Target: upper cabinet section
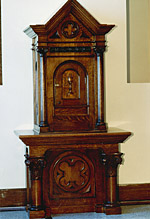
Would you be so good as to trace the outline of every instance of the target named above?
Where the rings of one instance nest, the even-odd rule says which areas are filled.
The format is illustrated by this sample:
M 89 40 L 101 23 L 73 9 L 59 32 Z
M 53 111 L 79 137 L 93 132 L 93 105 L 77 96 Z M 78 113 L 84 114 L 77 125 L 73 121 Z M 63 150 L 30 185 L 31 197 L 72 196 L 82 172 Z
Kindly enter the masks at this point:
M 31 25 L 24 31 L 28 36 L 32 38 L 33 66 L 34 90 L 34 118 L 35 128 L 38 132 L 73 131 L 93 130 L 97 129 L 101 131 L 106 131 L 104 99 L 104 57 L 103 53 L 105 52 L 106 44 L 105 36 L 115 25 L 111 25 L 101 24 L 92 16 L 75 0 L 68 0 L 60 10 L 44 25 Z

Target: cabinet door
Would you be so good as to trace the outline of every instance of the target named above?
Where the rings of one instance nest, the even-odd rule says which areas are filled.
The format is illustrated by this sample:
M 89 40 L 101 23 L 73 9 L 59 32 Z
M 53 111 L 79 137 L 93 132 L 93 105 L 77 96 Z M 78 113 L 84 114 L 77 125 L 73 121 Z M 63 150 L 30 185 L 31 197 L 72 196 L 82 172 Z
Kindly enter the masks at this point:
M 54 73 L 54 126 L 54 130 L 65 130 L 65 128 L 71 130 L 79 130 L 80 128 L 85 129 L 89 129 L 89 123 L 88 102 L 87 95 L 88 89 L 87 91 L 88 85 L 88 76 L 87 72 L 85 68 L 80 62 L 73 60 L 69 60 L 63 62 L 59 64 Z
M 55 102 L 54 100 L 55 107 L 64 106 L 62 107 L 71 106 L 76 106 L 80 107 L 87 104 L 87 76 L 86 69 L 79 62 L 70 60 L 72 61 L 66 61 L 60 64 L 57 68 L 54 74 L 54 96 Z

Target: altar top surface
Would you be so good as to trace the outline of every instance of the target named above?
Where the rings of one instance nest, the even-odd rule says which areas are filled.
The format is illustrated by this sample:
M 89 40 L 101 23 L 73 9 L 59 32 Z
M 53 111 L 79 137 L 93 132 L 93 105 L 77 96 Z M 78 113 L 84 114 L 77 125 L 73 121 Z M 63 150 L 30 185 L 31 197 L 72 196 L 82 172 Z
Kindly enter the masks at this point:
M 132 133 L 121 129 L 115 128 L 108 128 L 107 132 L 101 132 L 97 130 L 88 131 L 80 132 L 58 132 L 38 133 L 33 130 L 16 130 L 15 133 L 26 145 L 34 146 L 58 144 L 83 144 L 83 142 L 88 144 L 112 144 L 123 143 Z

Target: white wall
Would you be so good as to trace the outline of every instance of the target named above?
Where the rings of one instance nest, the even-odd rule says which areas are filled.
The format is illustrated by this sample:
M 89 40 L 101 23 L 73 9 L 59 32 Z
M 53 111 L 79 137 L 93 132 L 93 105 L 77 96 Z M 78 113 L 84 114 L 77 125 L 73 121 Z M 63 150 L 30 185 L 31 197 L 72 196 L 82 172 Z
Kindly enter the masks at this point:
M 1 156 L 0 161 L 0 189 L 7 188 L 20 188 L 25 187 L 25 174 L 24 155 L 25 149 L 23 143 L 14 135 L 14 130 L 32 127 L 33 116 L 32 97 L 32 73 L 31 40 L 22 31 L 30 24 L 44 23 L 51 15 L 55 13 L 61 5 L 67 1 L 61 0 L 47 0 L 43 1 L 39 0 L 2 0 L 3 42 L 3 86 L 0 87 L 0 99 L 1 103 L 0 110 L 0 152 Z M 114 126 L 134 132 L 134 136 L 124 144 L 122 144 L 121 149 L 125 154 L 125 163 L 120 169 L 120 183 L 143 183 L 150 182 L 149 138 L 150 126 L 150 84 L 127 84 L 126 46 L 126 17 L 125 0 L 82 0 L 78 1 L 101 23 L 116 24 L 117 27 L 108 35 L 108 51 L 106 54 L 106 60 L 105 64 L 106 70 L 106 89 L 107 121 L 110 126 Z

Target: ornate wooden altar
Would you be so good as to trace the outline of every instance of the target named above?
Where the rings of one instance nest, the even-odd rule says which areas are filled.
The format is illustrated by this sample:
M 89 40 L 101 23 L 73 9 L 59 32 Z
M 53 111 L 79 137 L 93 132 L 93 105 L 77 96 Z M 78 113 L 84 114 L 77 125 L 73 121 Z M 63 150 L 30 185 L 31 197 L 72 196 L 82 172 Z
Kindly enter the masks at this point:
M 82 212 L 94 212 L 112 214 L 120 214 L 121 210 L 118 199 L 117 182 L 117 169 L 122 160 L 122 153 L 119 152 L 119 143 L 123 143 L 131 133 L 114 129 L 108 129 L 105 120 L 104 87 L 104 54 L 106 46 L 105 35 L 115 26 L 98 23 L 76 0 L 68 0 L 66 4 L 44 25 L 32 25 L 24 31 L 32 40 L 33 62 L 34 92 L 34 130 L 27 132 L 23 131 L 17 132 L 18 136 L 29 148 L 29 153 L 26 154 L 27 176 L 27 186 L 28 208 L 30 218 L 51 218 L 51 214 Z

